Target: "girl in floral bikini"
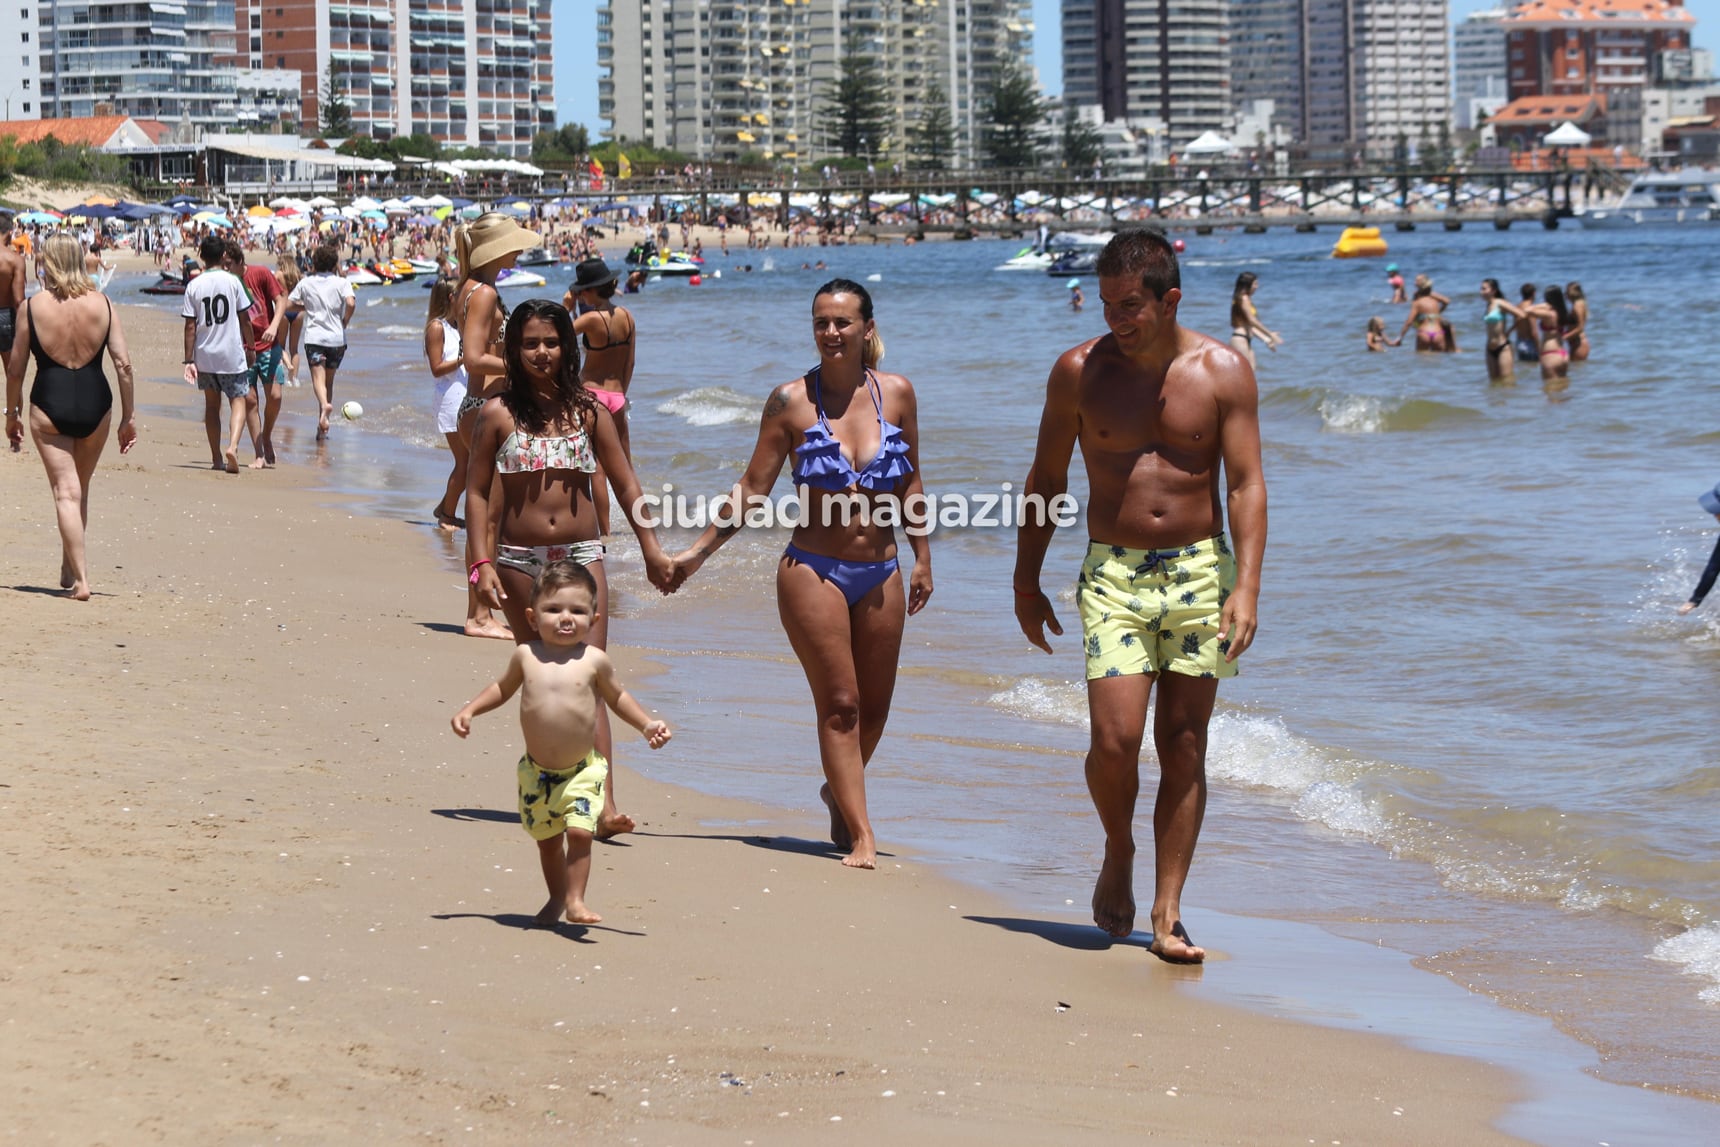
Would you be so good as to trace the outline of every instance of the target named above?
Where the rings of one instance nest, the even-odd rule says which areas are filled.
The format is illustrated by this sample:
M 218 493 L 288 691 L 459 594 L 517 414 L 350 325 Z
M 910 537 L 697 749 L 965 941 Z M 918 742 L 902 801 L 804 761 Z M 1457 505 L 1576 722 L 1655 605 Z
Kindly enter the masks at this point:
M 580 380 L 578 351 L 571 317 L 561 304 L 537 298 L 519 304 L 508 317 L 504 347 L 506 387 L 478 411 L 467 475 L 467 519 L 471 558 L 469 578 L 482 602 L 505 613 L 517 641 L 529 641 L 534 633 L 526 617 L 534 577 L 550 562 L 569 558 L 587 567 L 597 584 L 596 617 L 588 641 L 599 649 L 607 648 L 607 582 L 592 489 L 599 464 L 615 488 L 622 512 L 635 530 L 651 584 L 668 592 L 673 566 L 661 549 L 654 531 L 634 516 L 641 489 L 606 408 L 597 402 Z M 605 807 L 596 832 L 600 838 L 631 830 L 634 822 L 616 810 L 612 770 L 604 787 Z M 597 750 L 613 764 L 613 748 L 607 716 L 599 716 Z M 499 497 L 491 496 L 499 475 Z

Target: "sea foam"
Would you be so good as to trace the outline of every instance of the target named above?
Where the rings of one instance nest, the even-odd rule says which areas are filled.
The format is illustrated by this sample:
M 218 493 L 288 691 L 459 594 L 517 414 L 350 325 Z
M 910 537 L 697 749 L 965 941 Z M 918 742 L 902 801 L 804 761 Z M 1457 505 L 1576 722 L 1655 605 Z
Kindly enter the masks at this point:
M 1709 923 L 1661 941 L 1649 955 L 1654 959 L 1682 965 L 1684 974 L 1708 978 L 1711 984 L 1699 991 L 1699 998 L 1708 1003 L 1720 1004 L 1720 923 Z
M 678 416 L 692 426 L 711 426 L 753 422 L 759 418 L 763 402 L 756 396 L 744 395 L 725 386 L 698 388 L 673 398 L 657 407 L 659 412 Z

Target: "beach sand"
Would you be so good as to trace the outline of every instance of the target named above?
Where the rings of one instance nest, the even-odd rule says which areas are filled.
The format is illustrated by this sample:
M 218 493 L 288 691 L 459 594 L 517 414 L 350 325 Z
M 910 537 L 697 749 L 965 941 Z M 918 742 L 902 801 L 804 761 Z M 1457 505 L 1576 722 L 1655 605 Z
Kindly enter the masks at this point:
M 842 869 L 810 820 L 644 781 L 624 767 L 647 749 L 628 731 L 619 747 L 621 800 L 643 831 L 596 851 L 590 899 L 605 923 L 546 932 L 525 927 L 544 898 L 534 847 L 514 821 L 513 767 L 521 746 L 513 706 L 479 720 L 469 742 L 453 737 L 447 718 L 503 666 L 506 645 L 458 636 L 463 590 L 420 524 L 354 516 L 307 466 L 213 474 L 199 425 L 145 412 L 138 447 L 124 458 L 110 445 L 92 487 L 89 604 L 56 597 L 58 542 L 43 472 L 33 450 L 0 456 L 0 503 L 9 526 L 0 565 L 0 621 L 6 640 L 0 842 L 6 865 L 0 1136 L 32 1144 L 450 1142 L 812 1143 L 1100 1143 L 1122 1134 L 1169 1143 L 1482 1144 L 1512 1141 L 1490 1127 L 1517 1085 L 1488 1065 L 1410 1050 L 1387 1039 L 1240 1012 L 1202 999 L 1202 981 L 1226 976 L 1223 951 L 1204 969 L 1176 969 L 1090 928 L 1034 919 L 899 852 L 870 874 Z M 168 314 L 125 307 L 143 406 L 197 406 L 177 376 L 177 325 Z M 651 708 L 650 665 L 626 654 L 624 623 L 617 655 L 638 696 Z M 682 734 L 661 752 L 674 768 L 700 768 L 698 737 Z

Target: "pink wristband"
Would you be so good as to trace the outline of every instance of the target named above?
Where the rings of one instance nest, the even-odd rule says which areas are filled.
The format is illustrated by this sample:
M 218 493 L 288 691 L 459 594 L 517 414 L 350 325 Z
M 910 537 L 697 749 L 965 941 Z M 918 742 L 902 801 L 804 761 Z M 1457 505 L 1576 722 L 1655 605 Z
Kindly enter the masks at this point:
M 469 567 L 469 583 L 475 587 L 479 581 L 479 567 L 488 564 L 492 564 L 490 559 L 480 559 Z

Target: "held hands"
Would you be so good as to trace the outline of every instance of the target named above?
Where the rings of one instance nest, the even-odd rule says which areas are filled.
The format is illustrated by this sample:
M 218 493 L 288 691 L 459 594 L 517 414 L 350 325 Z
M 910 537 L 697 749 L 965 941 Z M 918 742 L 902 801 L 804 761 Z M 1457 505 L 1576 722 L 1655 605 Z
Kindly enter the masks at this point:
M 694 549 L 690 548 L 672 558 L 676 572 L 672 590 L 677 589 L 689 578 L 701 568 L 706 558 Z
M 641 730 L 650 748 L 659 749 L 669 742 L 672 737 L 672 732 L 666 723 L 659 719 L 651 719 Z
M 1226 662 L 1233 662 L 1251 645 L 1257 630 L 1257 598 L 1253 592 L 1233 591 L 1226 601 L 1221 611 L 1221 620 L 1218 635 L 1221 643 L 1228 641 L 1228 649 L 1225 655 Z
M 1053 635 L 1062 636 L 1063 630 L 1054 613 L 1049 599 L 1041 590 L 1028 595 L 1017 590 L 1015 594 L 1015 613 L 1020 628 L 1031 644 L 1050 654 L 1052 650 L 1043 632 L 1047 627 Z
M 664 595 L 674 594 L 686 576 L 678 571 L 677 560 L 659 551 L 645 558 L 648 581 Z

